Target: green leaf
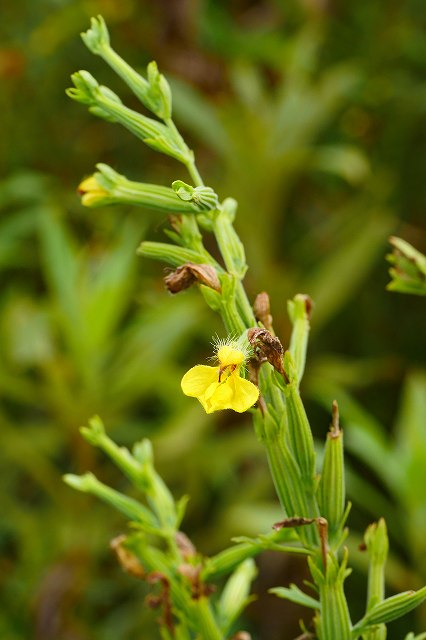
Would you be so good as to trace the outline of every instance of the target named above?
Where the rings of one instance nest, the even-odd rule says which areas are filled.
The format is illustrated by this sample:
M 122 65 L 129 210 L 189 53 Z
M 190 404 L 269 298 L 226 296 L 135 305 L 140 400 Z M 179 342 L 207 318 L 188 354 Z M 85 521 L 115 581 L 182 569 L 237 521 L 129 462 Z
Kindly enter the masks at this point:
M 319 601 L 306 594 L 302 591 L 294 584 L 290 584 L 290 588 L 282 587 L 277 587 L 269 589 L 268 592 L 273 594 L 280 598 L 282 598 L 303 606 L 317 610 L 321 610 L 321 605 Z
M 394 266 L 389 270 L 392 280 L 387 286 L 387 290 L 420 295 L 426 295 L 426 257 L 407 242 L 400 238 L 392 237 L 388 240 L 394 249 L 392 254 L 387 255 L 387 260 Z
M 158 529 L 159 523 L 151 511 L 134 499 L 120 493 L 101 482 L 91 473 L 87 473 L 81 476 L 68 474 L 63 477 L 64 481 L 71 487 L 79 491 L 91 494 L 110 505 L 122 513 L 133 522 L 137 523 L 149 533 L 155 533 Z

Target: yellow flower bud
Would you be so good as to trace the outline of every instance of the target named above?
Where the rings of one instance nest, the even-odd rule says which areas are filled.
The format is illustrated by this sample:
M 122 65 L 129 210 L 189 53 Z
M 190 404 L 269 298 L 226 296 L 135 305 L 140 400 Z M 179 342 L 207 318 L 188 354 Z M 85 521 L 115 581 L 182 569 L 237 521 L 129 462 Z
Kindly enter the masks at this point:
M 110 199 L 110 195 L 98 182 L 95 174 L 82 181 L 78 187 L 77 191 L 82 196 L 81 201 L 84 206 L 91 207 L 99 206 L 102 204 L 106 204 Z

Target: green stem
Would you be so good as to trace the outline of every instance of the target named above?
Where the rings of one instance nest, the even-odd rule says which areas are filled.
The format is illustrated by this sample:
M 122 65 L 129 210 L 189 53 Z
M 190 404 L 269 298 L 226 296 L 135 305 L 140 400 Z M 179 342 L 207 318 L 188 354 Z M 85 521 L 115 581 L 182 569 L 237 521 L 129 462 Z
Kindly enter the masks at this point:
M 191 177 L 194 184 L 194 186 L 204 186 L 204 183 L 201 177 L 195 164 L 195 162 L 188 162 L 187 164 L 186 162 L 186 167 Z
M 236 304 L 237 308 L 247 329 L 248 328 L 254 327 L 257 325 L 253 310 L 248 299 L 245 289 L 241 281 L 237 281 L 235 296 Z
M 204 186 L 204 183 L 194 161 L 193 157 L 190 158 L 184 163 L 189 173 L 194 184 L 193 186 Z M 177 142 L 182 148 L 186 150 L 188 149 L 182 137 L 173 120 L 170 118 L 165 120 L 165 125 L 169 128 Z
M 219 629 L 211 608 L 209 601 L 206 597 L 202 596 L 196 602 L 197 627 L 200 631 L 199 640 L 223 640 L 223 635 Z

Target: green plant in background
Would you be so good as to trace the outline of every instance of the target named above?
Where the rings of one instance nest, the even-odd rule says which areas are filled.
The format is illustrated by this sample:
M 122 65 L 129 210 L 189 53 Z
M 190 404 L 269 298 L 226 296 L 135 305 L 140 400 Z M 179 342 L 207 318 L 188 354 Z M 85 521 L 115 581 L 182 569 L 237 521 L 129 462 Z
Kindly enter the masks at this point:
M 393 252 L 387 256 L 388 261 L 393 265 L 389 270 L 392 280 L 387 286 L 388 290 L 403 293 L 409 293 L 419 295 L 426 295 L 426 257 L 401 238 L 391 237 L 390 242 L 393 247 Z
M 101 484 L 93 475 L 65 477 L 70 485 L 108 501 L 128 516 L 137 531 L 113 544 L 124 567 L 153 585 L 159 585 L 149 602 L 163 610 L 160 622 L 162 638 L 244 638 L 244 632 L 237 631 L 236 619 L 248 600 L 249 587 L 256 573 L 251 558 L 264 549 L 306 555 L 312 579 L 312 595 L 294 586 L 274 589 L 275 594 L 315 610 L 312 627 L 304 629 L 304 638 L 379 640 L 386 637 L 386 624 L 418 606 L 426 597 L 426 587 L 384 598 L 384 571 L 387 555 L 387 533 L 383 520 L 369 528 L 364 539 L 370 564 L 366 613 L 357 623 L 352 623 L 343 583 L 349 574 L 345 524 L 350 508 L 346 505 L 342 431 L 334 402 L 332 426 L 328 435 L 319 480 L 312 431 L 298 390 L 304 371 L 312 301 L 307 296 L 297 295 L 289 304 L 289 314 L 293 327 L 289 348 L 286 352 L 274 333 L 267 294 L 260 294 L 251 307 L 242 283 L 247 268 L 243 246 L 233 226 L 237 204 L 231 197 L 221 202 L 213 189 L 204 185 L 196 166 L 194 157 L 173 123 L 170 88 L 154 63 L 149 63 L 146 80 L 129 67 L 110 46 L 108 31 L 100 16 L 83 38 L 90 51 L 102 57 L 118 73 L 157 121 L 124 106 L 119 97 L 84 70 L 72 76 L 75 87 L 67 91 L 70 97 L 86 105 L 96 116 L 121 124 L 152 148 L 178 160 L 188 169 L 193 185 L 176 179 L 170 188 L 130 181 L 105 165 L 98 165 L 99 171 L 79 185 L 84 204 L 91 206 L 122 202 L 151 206 L 172 212 L 171 229 L 166 232 L 174 244 L 143 242 L 138 253 L 167 263 L 176 269 L 165 279 L 170 292 L 177 293 L 196 283 L 209 307 L 219 313 L 232 342 L 218 344 L 218 367 L 195 366 L 182 378 L 183 393 L 197 397 L 207 412 L 228 408 L 252 412 L 256 435 L 265 448 L 273 481 L 285 518 L 274 525 L 275 532 L 243 541 L 211 558 L 203 558 L 179 529 L 185 502 L 176 503 L 159 475 L 154 470 L 150 445 L 146 440 L 134 447 L 132 455 L 127 449 L 117 447 L 106 435 L 98 418 L 82 431 L 87 440 L 105 451 L 146 498 L 146 506 Z M 208 233 L 214 235 L 224 266 L 205 248 L 204 240 Z M 213 595 L 210 580 L 235 570 L 222 590 Z M 250 409 L 260 394 L 256 409 Z

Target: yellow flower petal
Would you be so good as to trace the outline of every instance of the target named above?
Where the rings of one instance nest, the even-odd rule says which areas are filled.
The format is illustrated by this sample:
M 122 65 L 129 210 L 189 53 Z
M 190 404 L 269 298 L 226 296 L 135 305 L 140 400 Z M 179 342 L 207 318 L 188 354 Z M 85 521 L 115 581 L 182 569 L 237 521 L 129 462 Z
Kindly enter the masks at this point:
M 230 408 L 237 412 L 244 412 L 252 406 L 253 406 L 258 399 L 259 395 L 259 389 L 252 383 L 236 374 L 232 374 L 227 381 L 229 385 L 233 388 L 232 400 L 230 403 L 229 408 Z
M 216 388 L 209 398 L 206 398 L 206 402 L 208 409 L 206 409 L 207 413 L 230 408 L 233 400 L 234 389 L 229 383 L 229 377 L 224 383 L 218 384 Z
M 99 184 L 94 176 L 95 175 L 92 175 L 85 179 L 79 184 L 78 189 L 78 191 L 81 195 L 90 191 L 97 191 L 103 188 L 99 185 Z
M 184 394 L 191 397 L 198 397 L 204 395 L 210 385 L 215 382 L 218 383 L 219 367 L 213 367 L 205 365 L 196 365 L 189 370 L 183 377 L 181 383 L 181 387 Z
M 107 203 L 110 194 L 99 184 L 95 176 L 95 174 L 82 181 L 78 187 L 77 191 L 82 197 L 81 203 L 85 206 L 98 206 L 104 203 Z

